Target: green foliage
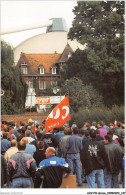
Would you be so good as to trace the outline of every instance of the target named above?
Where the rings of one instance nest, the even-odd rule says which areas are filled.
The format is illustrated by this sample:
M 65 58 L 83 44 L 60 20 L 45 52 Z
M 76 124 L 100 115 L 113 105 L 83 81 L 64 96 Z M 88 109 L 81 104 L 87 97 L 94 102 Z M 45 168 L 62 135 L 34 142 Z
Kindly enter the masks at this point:
M 73 11 L 75 15 L 72 28 L 70 30 L 68 36 L 71 40 L 76 39 L 82 44 L 87 43 L 87 49 L 83 51 L 77 50 L 68 61 L 62 72 L 62 76 L 66 79 L 77 77 L 81 79 L 85 85 L 89 85 L 91 83 L 94 88 L 98 90 L 101 95 L 103 96 L 105 105 L 110 106 L 114 104 L 118 104 L 119 105 L 124 104 L 124 1 L 79 1 L 77 6 L 75 7 Z
M 18 67 L 13 66 L 13 52 L 11 47 L 4 42 L 2 40 L 1 47 L 2 45 L 1 52 L 2 57 L 1 72 L 1 87 L 5 92 L 4 96 L 1 98 L 3 98 L 2 105 L 2 114 L 10 114 L 19 113 L 23 111 L 24 111 L 26 95 L 27 93 L 27 85 Z
M 84 122 L 89 122 L 90 124 L 94 121 L 98 122 L 99 121 L 104 121 L 107 125 L 112 122 L 113 124 L 115 120 L 124 122 L 124 106 L 120 106 L 120 107 L 116 105 L 115 105 L 110 109 L 104 106 L 100 107 L 91 107 L 93 108 L 86 110 L 88 109 L 85 109 L 81 108 L 78 113 L 73 112 L 71 115 L 71 125 L 73 122 L 77 122 L 76 123 L 80 129 L 81 127 L 82 129 Z
M 64 84 L 62 84 L 61 89 L 62 94 L 68 94 L 69 96 L 70 105 L 73 111 L 74 110 L 76 113 L 79 109 L 79 108 L 83 106 L 85 108 L 91 108 L 92 106 L 96 107 L 100 106 L 103 102 L 102 99 L 102 95 L 101 97 L 95 89 L 94 90 L 91 84 L 89 85 L 84 85 L 80 79 L 73 77 L 75 78 L 69 79 L 71 80 L 66 80 Z

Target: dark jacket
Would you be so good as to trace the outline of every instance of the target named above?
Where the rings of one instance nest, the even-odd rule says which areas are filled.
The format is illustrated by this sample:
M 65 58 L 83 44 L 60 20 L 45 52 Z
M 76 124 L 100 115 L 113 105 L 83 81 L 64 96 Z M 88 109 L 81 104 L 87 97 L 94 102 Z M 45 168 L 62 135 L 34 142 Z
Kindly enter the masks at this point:
M 2 154 L 1 156 L 1 187 L 3 187 L 3 185 L 7 183 L 8 174 L 7 171 L 7 164 L 6 160 Z
M 43 175 L 44 177 L 43 184 L 43 188 L 56 188 L 60 187 L 60 186 L 62 182 L 62 177 L 65 172 L 70 173 L 71 170 L 69 166 L 66 162 L 65 159 L 54 156 L 52 156 L 44 160 L 39 164 L 38 169 L 36 172 L 35 176 L 34 185 L 35 188 L 39 188 L 41 184 L 42 181 L 40 177 Z
M 85 174 L 87 175 L 91 173 L 93 170 L 104 169 L 104 164 L 105 158 L 104 160 L 105 150 L 104 146 L 101 142 L 97 141 L 95 140 L 97 139 L 93 139 L 89 141 L 84 145 L 84 147 L 81 152 L 80 157 L 82 163 L 82 167 L 83 166 L 85 170 Z
M 105 168 L 106 168 L 108 172 L 112 174 L 113 173 L 118 174 L 119 172 L 122 168 L 122 162 L 124 154 L 123 151 L 119 145 L 112 142 L 111 143 L 105 144 Z
M 45 150 L 38 150 L 34 153 L 33 158 L 35 159 L 36 163 L 37 167 L 38 166 L 40 162 L 46 158 L 45 154 Z
M 34 177 L 34 176 L 36 169 L 36 163 L 33 157 L 29 154 L 23 151 L 20 151 L 16 153 L 17 154 L 12 155 L 8 163 L 9 180 L 12 181 L 13 179 L 22 177 L 27 178 Z

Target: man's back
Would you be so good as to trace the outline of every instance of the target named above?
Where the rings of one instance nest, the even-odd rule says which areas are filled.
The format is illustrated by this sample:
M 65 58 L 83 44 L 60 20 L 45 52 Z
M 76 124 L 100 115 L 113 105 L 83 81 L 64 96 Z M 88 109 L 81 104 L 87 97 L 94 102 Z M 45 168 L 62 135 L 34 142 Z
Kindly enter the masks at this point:
M 85 170 L 85 174 L 87 175 L 91 173 L 94 170 L 103 169 L 104 167 L 104 161 L 105 149 L 103 143 L 101 143 L 97 141 L 95 140 L 97 139 L 93 139 L 91 140 L 84 145 L 84 147 L 81 152 L 81 156 L 80 154 L 82 164 Z
M 13 179 L 22 177 L 27 178 L 29 178 L 33 176 L 36 170 L 36 165 L 35 161 L 31 155 L 23 151 L 20 151 L 16 153 L 17 154 L 12 155 L 8 163 L 8 169 L 9 173 L 10 181 Z
M 122 160 L 124 155 L 123 151 L 119 145 L 112 142 L 112 143 L 105 144 L 105 155 L 106 159 L 105 164 L 107 171 L 111 173 L 119 173 L 119 171 L 122 167 Z
M 76 153 L 80 153 L 80 152 L 82 148 L 82 142 L 81 138 L 77 135 L 71 135 L 67 140 L 65 146 L 67 150 L 67 153 L 74 153 L 72 154 Z

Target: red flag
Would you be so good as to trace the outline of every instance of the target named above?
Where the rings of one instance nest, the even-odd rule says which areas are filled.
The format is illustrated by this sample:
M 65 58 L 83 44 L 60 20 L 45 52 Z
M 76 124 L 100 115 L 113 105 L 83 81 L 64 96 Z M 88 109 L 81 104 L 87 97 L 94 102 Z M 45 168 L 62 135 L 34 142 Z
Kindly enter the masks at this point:
M 69 100 L 68 96 L 66 97 L 64 97 L 66 98 L 62 100 L 52 111 L 48 116 L 46 121 L 45 122 L 45 130 L 46 128 L 45 132 L 47 132 L 52 129 L 58 127 L 62 126 L 65 122 L 70 120 L 71 119 L 70 117 L 70 113 Z

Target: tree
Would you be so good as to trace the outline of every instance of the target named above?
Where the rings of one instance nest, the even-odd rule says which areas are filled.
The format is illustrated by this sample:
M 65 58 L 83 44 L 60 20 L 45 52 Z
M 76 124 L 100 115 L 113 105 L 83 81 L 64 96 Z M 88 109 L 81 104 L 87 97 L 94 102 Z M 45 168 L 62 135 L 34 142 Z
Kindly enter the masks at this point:
M 14 66 L 13 65 L 13 51 L 10 45 L 9 45 L 3 41 L 2 40 L 1 47 L 1 87 L 5 92 L 5 93 L 2 97 L 2 114 L 11 114 L 18 113 L 23 110 L 25 106 L 25 102 L 27 93 L 27 85 L 23 77 L 19 68 Z
M 62 84 L 61 89 L 62 94 L 68 94 L 69 96 L 70 105 L 73 111 L 77 112 L 80 108 L 89 109 L 92 107 L 98 107 L 102 105 L 103 103 L 102 96 L 98 94 L 98 92 L 94 89 L 93 89 L 92 85 L 85 86 L 80 79 L 79 79 L 75 77 L 69 80 L 66 80 L 65 83 Z
M 85 85 L 87 85 L 90 83 L 102 94 L 104 99 L 104 103 L 109 106 L 113 104 L 117 104 L 119 105 L 124 103 L 124 1 L 79 1 L 77 6 L 73 9 L 75 16 L 72 27 L 69 32 L 68 37 L 70 40 L 76 39 L 82 44 L 87 43 L 87 49 L 83 51 L 77 50 L 67 62 L 65 78 L 71 78 L 76 76 L 82 80 Z

